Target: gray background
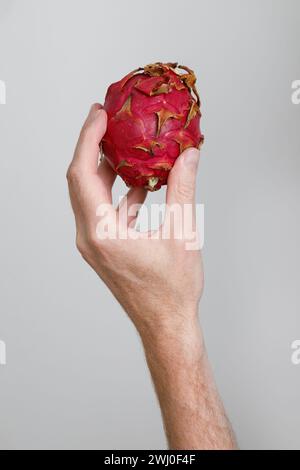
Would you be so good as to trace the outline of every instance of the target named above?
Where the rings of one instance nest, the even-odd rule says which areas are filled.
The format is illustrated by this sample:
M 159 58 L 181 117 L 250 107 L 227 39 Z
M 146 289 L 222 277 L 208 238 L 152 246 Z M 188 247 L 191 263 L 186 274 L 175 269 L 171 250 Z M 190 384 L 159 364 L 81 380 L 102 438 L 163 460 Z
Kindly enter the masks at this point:
M 1 216 L 0 305 L 0 338 L 7 344 L 7 366 L 0 366 L 0 447 L 4 449 L 91 448 L 113 449 L 164 448 L 165 443 L 160 416 L 137 335 L 117 303 L 89 267 L 83 263 L 74 246 L 74 225 L 66 188 L 65 174 L 81 124 L 91 103 L 103 100 L 107 86 L 137 66 L 156 61 L 178 61 L 194 68 L 198 76 L 203 106 L 203 130 L 206 137 L 198 183 L 198 201 L 205 204 L 205 261 L 206 289 L 201 305 L 201 316 L 209 352 L 220 391 L 242 448 L 300 448 L 300 367 L 291 364 L 291 342 L 300 337 L 299 256 L 300 223 L 299 218 L 299 149 L 300 106 L 291 104 L 291 82 L 300 78 L 300 2 L 296 0 L 184 0 L 76 1 L 0 0 L 0 78 L 7 84 L 7 105 L 0 105 L 0 212 Z M 150 202 L 164 202 L 162 191 L 150 196 Z M 118 180 L 115 194 L 124 193 L 125 186 Z

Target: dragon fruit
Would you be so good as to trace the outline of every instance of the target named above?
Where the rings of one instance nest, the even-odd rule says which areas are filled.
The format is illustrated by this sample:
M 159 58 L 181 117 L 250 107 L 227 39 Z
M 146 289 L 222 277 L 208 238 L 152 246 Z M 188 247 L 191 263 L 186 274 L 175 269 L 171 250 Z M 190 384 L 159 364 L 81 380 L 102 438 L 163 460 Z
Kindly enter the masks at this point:
M 108 116 L 107 130 L 102 142 L 102 151 L 111 166 L 123 179 L 128 186 L 133 187 L 141 186 L 151 191 L 159 190 L 162 185 L 167 184 L 168 175 L 175 161 L 182 151 L 190 147 L 200 147 L 204 139 L 200 129 L 200 99 L 195 85 L 196 79 L 194 72 L 187 67 L 180 66 L 176 63 L 155 63 L 135 70 L 127 75 L 120 81 L 111 85 L 107 92 L 104 107 Z

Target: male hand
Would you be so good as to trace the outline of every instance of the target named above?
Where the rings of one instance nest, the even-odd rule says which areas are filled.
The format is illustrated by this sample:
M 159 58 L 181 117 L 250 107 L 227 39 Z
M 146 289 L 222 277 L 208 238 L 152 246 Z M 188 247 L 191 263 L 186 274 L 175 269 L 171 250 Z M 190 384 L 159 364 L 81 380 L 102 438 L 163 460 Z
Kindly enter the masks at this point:
M 117 209 L 113 209 L 111 191 L 116 175 L 105 159 L 98 167 L 99 144 L 106 130 L 106 114 L 100 105 L 93 105 L 81 132 L 73 160 L 68 171 L 68 178 L 71 200 L 76 220 L 77 236 L 77 246 L 83 257 L 104 281 L 126 311 L 140 333 L 146 330 L 154 334 L 158 333 L 161 327 L 178 328 L 195 321 L 197 313 L 198 303 L 203 289 L 203 274 L 199 249 L 187 250 L 187 244 L 192 242 L 183 235 L 174 240 L 175 228 L 184 222 L 181 216 L 188 205 L 193 209 L 189 212 L 195 217 L 195 183 L 200 151 L 193 149 L 186 150 L 177 160 L 169 175 L 166 204 L 168 208 L 176 207 L 174 211 L 168 212 L 164 223 L 156 233 L 141 233 L 134 229 L 136 206 L 144 202 L 147 191 L 143 188 L 133 188 L 128 191 L 127 198 Z M 98 239 L 96 232 L 98 222 L 109 225 L 110 231 L 117 234 L 115 239 Z M 98 216 L 102 205 L 105 209 L 105 221 Z M 119 239 L 118 235 L 122 231 L 127 234 L 127 239 Z
M 75 214 L 77 234 L 77 246 L 83 257 L 104 281 L 126 311 L 139 332 L 144 346 L 146 357 L 160 404 L 169 445 L 173 449 L 233 449 L 236 445 L 234 436 L 217 392 L 205 350 L 201 329 L 197 319 L 198 305 L 203 287 L 203 274 L 200 249 L 186 249 L 195 239 L 195 186 L 199 152 L 195 149 L 186 150 L 176 161 L 168 179 L 166 215 L 162 226 L 154 233 L 142 233 L 135 230 L 137 206 L 144 202 L 147 192 L 142 188 L 131 188 L 127 195 L 127 205 L 122 201 L 117 209 L 113 208 L 111 191 L 116 175 L 105 160 L 98 165 L 100 142 L 106 130 L 107 116 L 101 105 L 95 104 L 91 109 L 80 135 L 73 159 L 67 174 L 72 205 Z M 102 237 L 98 224 L 108 226 L 114 237 Z M 189 227 L 187 231 L 182 226 L 186 212 L 189 216 Z

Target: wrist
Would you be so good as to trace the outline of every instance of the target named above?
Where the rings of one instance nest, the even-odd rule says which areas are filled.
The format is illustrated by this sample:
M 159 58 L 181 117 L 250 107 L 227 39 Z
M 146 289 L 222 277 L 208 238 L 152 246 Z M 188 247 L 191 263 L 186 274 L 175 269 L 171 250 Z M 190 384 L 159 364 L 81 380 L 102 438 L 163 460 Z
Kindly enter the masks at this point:
M 198 317 L 194 315 L 187 318 L 165 321 L 154 327 L 146 329 L 142 328 L 139 331 L 145 351 L 147 357 L 155 357 L 155 361 L 175 361 L 179 365 L 180 363 L 185 364 L 190 361 L 198 361 L 203 354 L 205 349 L 203 337 L 199 322 Z
M 185 305 L 180 305 L 172 303 L 167 303 L 163 302 L 161 305 L 157 304 L 152 305 L 148 308 L 143 309 L 142 313 L 140 312 L 131 315 L 129 311 L 129 314 L 142 339 L 150 335 L 151 337 L 159 339 L 161 337 L 175 332 L 180 333 L 185 331 L 192 330 L 198 325 L 198 303 L 193 303 Z

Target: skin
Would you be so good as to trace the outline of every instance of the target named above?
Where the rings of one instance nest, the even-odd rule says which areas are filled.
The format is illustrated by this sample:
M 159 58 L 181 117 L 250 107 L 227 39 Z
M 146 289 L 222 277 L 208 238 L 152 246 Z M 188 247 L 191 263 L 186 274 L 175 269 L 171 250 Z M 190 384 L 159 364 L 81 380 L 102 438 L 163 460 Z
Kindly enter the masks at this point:
M 134 229 L 136 210 L 129 217 L 127 213 L 138 204 L 143 204 L 147 192 L 141 188 L 130 188 L 127 197 L 128 212 L 122 204 L 117 209 L 113 208 L 111 191 L 116 175 L 104 159 L 98 166 L 99 154 L 99 144 L 106 130 L 107 116 L 100 104 L 94 104 L 81 131 L 72 162 L 67 173 L 71 201 L 76 221 L 76 245 L 83 257 L 105 283 L 127 313 L 137 329 L 144 347 L 146 358 L 160 405 L 169 447 L 173 449 L 236 449 L 236 441 L 217 391 L 208 360 L 198 316 L 198 307 L 203 289 L 203 272 L 200 249 L 186 250 L 186 239 L 177 240 L 173 235 L 179 222 L 175 217 L 168 217 L 168 210 L 164 222 L 157 233 L 161 234 L 167 228 L 172 235 L 168 239 L 150 238 Z M 193 226 L 195 226 L 195 191 L 196 175 L 199 159 L 199 150 L 187 149 L 177 160 L 169 176 L 167 191 L 167 207 L 190 204 L 192 208 Z M 104 222 L 117 230 L 126 230 L 136 238 L 102 240 L 97 237 L 96 228 L 100 218 L 96 211 L 100 204 L 106 204 L 109 209 Z M 121 220 L 115 219 L 119 213 Z

